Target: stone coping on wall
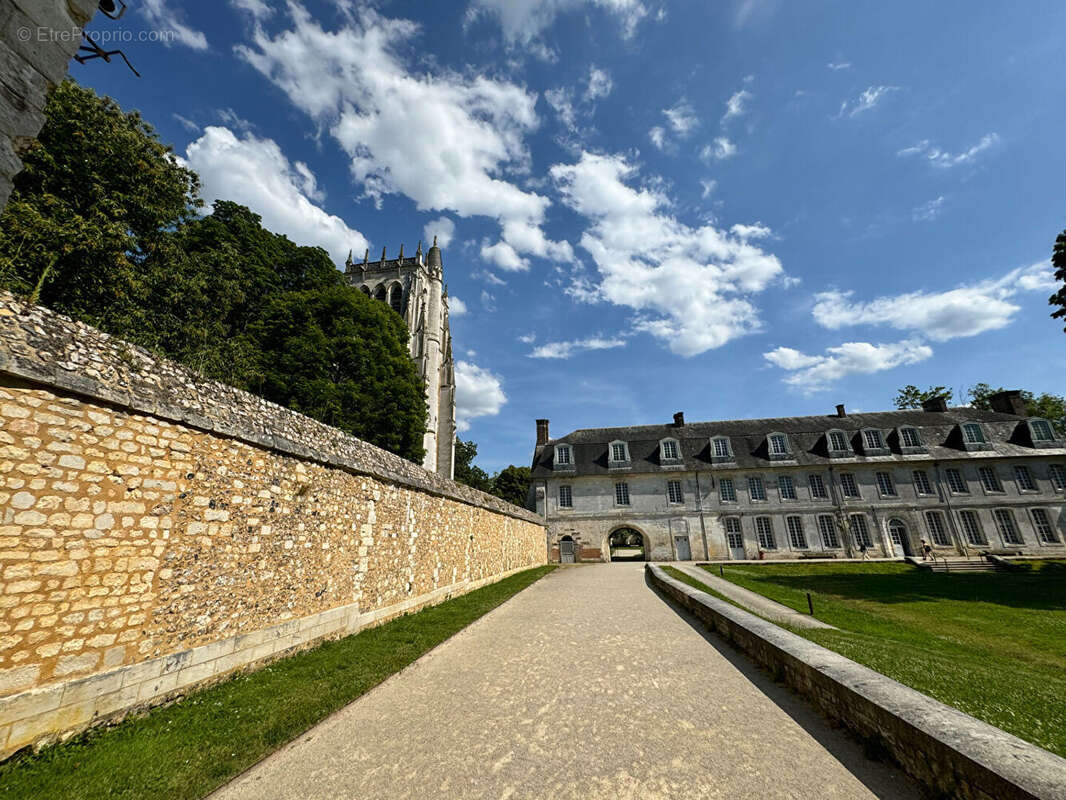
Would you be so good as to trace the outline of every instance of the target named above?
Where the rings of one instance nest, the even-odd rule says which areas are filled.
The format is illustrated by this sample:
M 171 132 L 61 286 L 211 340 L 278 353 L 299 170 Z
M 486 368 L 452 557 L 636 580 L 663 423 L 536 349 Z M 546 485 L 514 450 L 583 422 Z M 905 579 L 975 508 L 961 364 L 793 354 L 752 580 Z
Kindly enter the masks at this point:
M 802 695 L 826 715 L 889 756 L 915 779 L 945 796 L 975 800 L 1066 800 L 1066 760 L 912 689 L 810 641 L 668 576 L 661 567 L 648 564 L 646 569 L 652 584 Z
M 182 365 L 45 308 L 26 304 L 8 292 L 0 292 L 0 372 L 126 409 L 153 416 L 290 455 L 391 482 L 543 526 L 540 516 L 483 492 L 436 475 L 411 462 L 304 415 L 222 383 L 204 379 Z
M 75 680 L 0 698 L 0 761 L 30 745 L 39 746 L 67 738 L 86 729 L 120 720 L 131 712 L 154 707 L 226 678 L 239 670 L 253 668 L 328 640 L 346 637 L 396 617 L 462 595 L 533 567 L 523 566 L 487 578 L 458 582 L 380 609 L 362 612 L 356 604 L 341 606 L 207 644 Z

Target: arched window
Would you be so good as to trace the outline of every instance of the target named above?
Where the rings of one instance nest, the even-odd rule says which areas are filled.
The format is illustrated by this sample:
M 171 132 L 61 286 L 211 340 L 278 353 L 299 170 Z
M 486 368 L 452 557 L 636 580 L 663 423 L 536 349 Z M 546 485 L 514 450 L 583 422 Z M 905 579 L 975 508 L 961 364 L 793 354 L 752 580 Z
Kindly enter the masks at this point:
M 383 283 L 376 288 L 374 295 L 374 299 L 378 300 L 383 302 L 386 301 L 386 289 Z
M 393 283 L 389 289 L 389 297 L 388 301 L 391 308 L 398 314 L 402 314 L 403 304 L 403 291 L 402 286 L 398 283 Z
M 368 286 L 362 284 L 359 288 L 362 293 L 368 297 L 371 297 L 371 292 Z

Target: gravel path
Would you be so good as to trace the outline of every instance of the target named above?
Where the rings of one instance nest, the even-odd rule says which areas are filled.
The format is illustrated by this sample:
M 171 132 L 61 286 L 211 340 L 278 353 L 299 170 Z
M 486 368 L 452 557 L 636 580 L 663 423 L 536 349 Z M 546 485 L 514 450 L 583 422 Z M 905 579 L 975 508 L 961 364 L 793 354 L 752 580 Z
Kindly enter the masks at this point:
M 718 640 L 695 626 L 645 584 L 642 564 L 607 564 L 560 568 L 220 790 L 216 799 L 333 798 L 608 798 L 612 800 L 686 798 L 919 798 L 915 785 L 895 770 L 867 760 L 858 746 Z

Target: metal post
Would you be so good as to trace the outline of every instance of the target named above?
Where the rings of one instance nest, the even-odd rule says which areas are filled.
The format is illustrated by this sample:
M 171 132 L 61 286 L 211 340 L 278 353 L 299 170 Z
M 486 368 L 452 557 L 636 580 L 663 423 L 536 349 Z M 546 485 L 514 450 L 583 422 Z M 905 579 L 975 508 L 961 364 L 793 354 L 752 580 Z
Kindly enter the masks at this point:
M 806 595 L 809 609 L 809 613 L 813 618 L 814 614 L 812 598 L 810 592 L 807 592 Z

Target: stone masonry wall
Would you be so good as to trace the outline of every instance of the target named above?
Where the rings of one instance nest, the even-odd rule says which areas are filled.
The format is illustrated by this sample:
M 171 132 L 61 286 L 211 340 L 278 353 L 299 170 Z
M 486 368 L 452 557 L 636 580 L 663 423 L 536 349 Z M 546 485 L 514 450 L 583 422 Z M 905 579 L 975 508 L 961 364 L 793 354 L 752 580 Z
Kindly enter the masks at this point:
M 28 144 L 36 137 L 44 123 L 44 111 L 48 88 L 62 80 L 66 74 L 69 63 L 81 43 L 77 33 L 92 17 L 98 5 L 98 0 L 5 0 L 0 6 L 0 211 L 6 204 L 12 189 L 12 179 L 22 168 L 20 155 Z
M 416 465 L 290 411 L 220 385 L 202 383 L 178 366 L 43 309 L 27 307 L 0 294 L 0 756 L 123 714 L 132 708 L 162 702 L 206 680 L 470 589 L 547 560 L 543 521 L 524 510 L 426 472 Z M 173 419 L 183 413 L 199 423 Z

